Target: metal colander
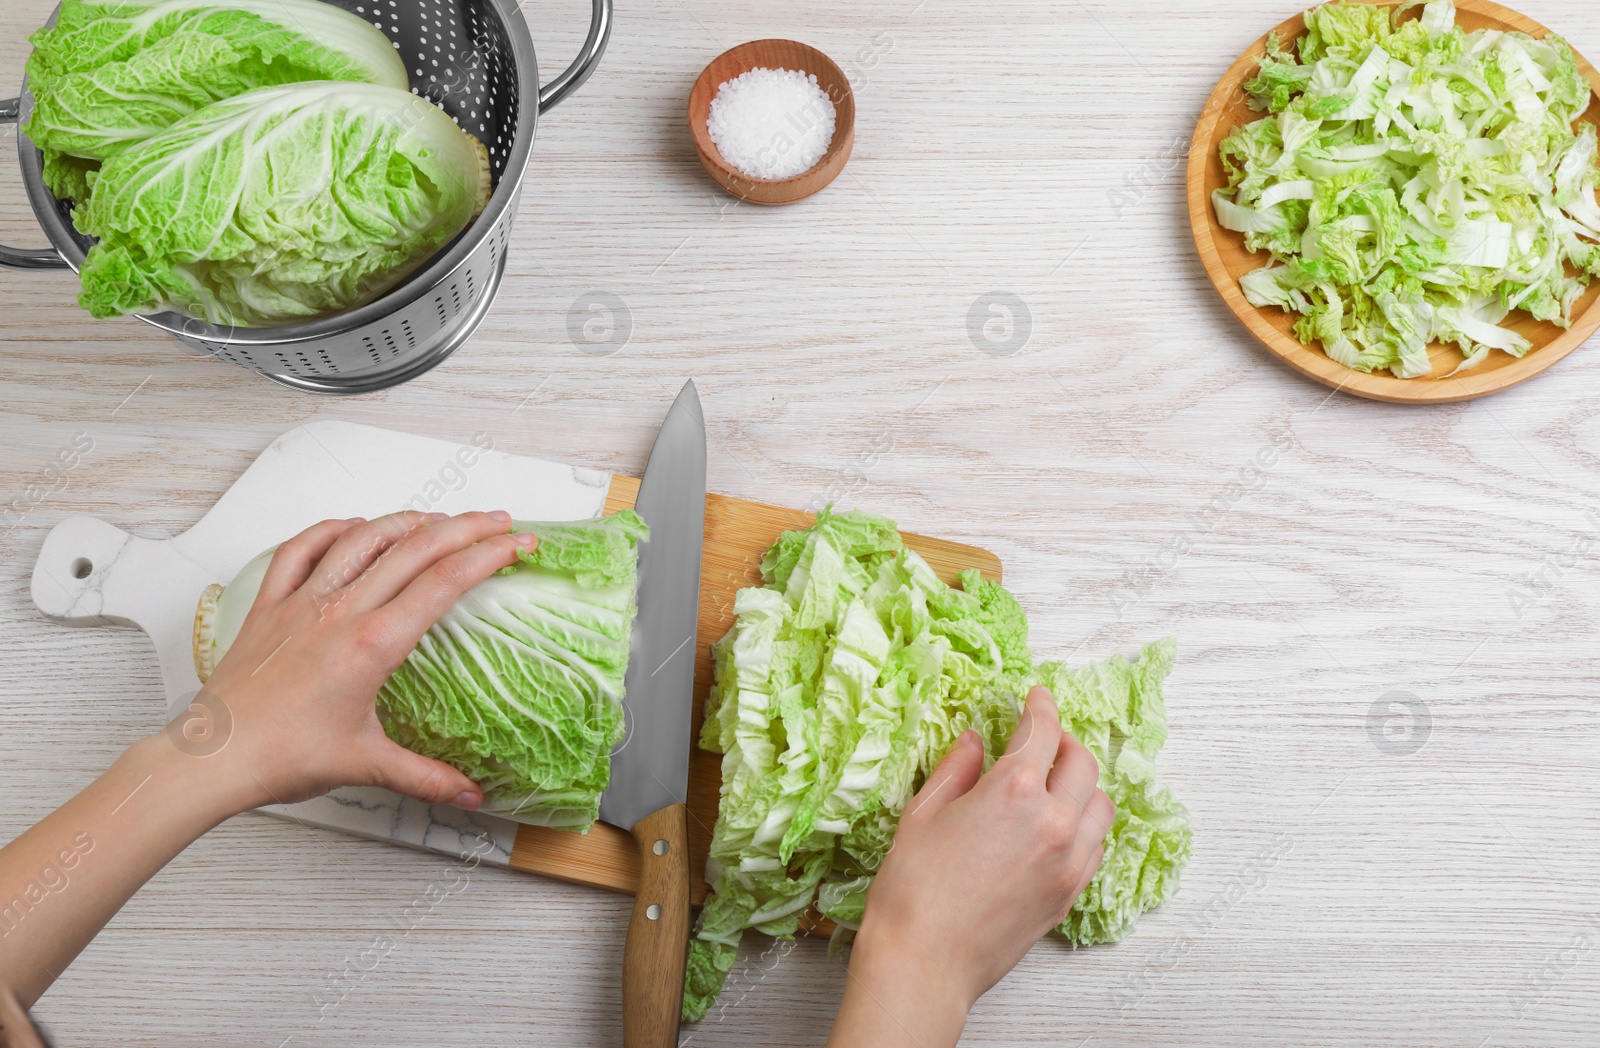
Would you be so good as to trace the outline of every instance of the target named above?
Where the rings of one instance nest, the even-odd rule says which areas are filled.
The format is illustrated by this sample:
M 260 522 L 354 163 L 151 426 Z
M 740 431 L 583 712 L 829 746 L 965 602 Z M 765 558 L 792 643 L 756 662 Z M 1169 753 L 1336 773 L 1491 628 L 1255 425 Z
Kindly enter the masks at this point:
M 526 21 L 514 0 L 324 0 L 367 19 L 396 43 L 410 73 L 414 91 L 438 105 L 487 146 L 496 187 L 484 213 L 460 236 L 404 282 L 366 306 L 306 323 L 264 329 L 215 326 L 175 313 L 138 317 L 197 351 L 215 356 L 302 391 L 338 394 L 364 393 L 395 385 L 429 370 L 466 341 L 487 313 L 504 274 L 507 246 L 539 117 L 581 85 L 596 67 L 611 33 L 612 0 L 593 0 L 591 27 L 579 57 L 559 76 L 540 89 L 534 47 Z M 94 241 L 73 229 L 69 208 L 43 186 L 41 152 L 24 136 L 19 138 L 19 164 L 32 208 L 52 247 L 33 251 L 0 247 L 0 266 L 19 269 L 79 268 Z M 20 98 L 0 102 L 0 122 L 26 122 L 33 103 L 25 80 Z

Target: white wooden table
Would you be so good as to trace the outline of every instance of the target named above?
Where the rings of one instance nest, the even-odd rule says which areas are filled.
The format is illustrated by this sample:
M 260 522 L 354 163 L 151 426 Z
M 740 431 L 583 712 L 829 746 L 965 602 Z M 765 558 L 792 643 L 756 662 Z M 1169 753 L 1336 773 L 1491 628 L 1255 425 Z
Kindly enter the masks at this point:
M 158 717 L 160 688 L 149 642 L 132 631 L 57 629 L 32 611 L 25 581 L 46 529 L 68 513 L 92 513 L 151 536 L 190 526 L 276 433 L 313 418 L 342 418 L 458 440 L 486 428 L 502 449 L 636 472 L 673 391 L 694 375 L 708 411 L 712 489 L 796 506 L 827 497 L 897 517 L 907 528 L 987 545 L 1002 555 L 1041 654 L 1099 658 L 1171 632 L 1181 639 L 1162 774 L 1193 810 L 1197 847 L 1179 898 L 1122 945 L 1074 953 L 1047 941 L 976 1008 L 964 1043 L 976 1045 L 1594 1045 L 1600 1011 L 1600 484 L 1600 349 L 1592 345 L 1530 384 L 1481 402 L 1417 410 L 1336 397 L 1272 364 L 1223 310 L 1197 265 L 1185 225 L 1180 160 L 1203 99 L 1234 56 L 1296 2 L 828 0 L 786 5 L 629 0 L 599 74 L 542 126 L 500 302 L 474 340 L 438 371 L 397 390 L 353 400 L 310 399 L 183 350 L 132 321 L 96 322 L 76 310 L 69 275 L 5 274 L 0 322 L 0 506 L 21 500 L 21 524 L 0 534 L 0 834 L 8 840 L 88 781 Z M 452 865 L 449 860 L 245 815 L 211 833 L 149 884 L 39 1005 L 66 1045 L 604 1045 L 617 1043 L 624 899 L 497 870 L 479 871 L 328 1012 L 312 997 Z M 805 39 L 853 69 L 860 109 L 855 157 L 836 185 L 805 204 L 765 211 L 717 194 L 699 170 L 680 113 L 692 78 L 723 47 L 764 35 Z M 692 1045 L 821 1045 L 844 977 L 822 943 L 806 941 L 779 956 L 748 950 L 722 1011 L 685 1034 Z M 568 340 L 568 307 L 590 291 L 619 296 L 632 316 L 627 344 L 605 356 Z M 989 292 L 1018 296 L 1032 316 L 1025 344 L 1009 355 L 982 352 L 968 335 L 968 308 Z M 546 69 L 554 71 L 577 48 L 587 4 L 538 0 L 527 5 Z M 10 0 L 0 12 L 4 80 L 12 86 L 51 0 Z M 1521 0 L 1520 8 L 1600 58 L 1600 8 L 1551 0 Z M 36 245 L 14 173 L 0 179 L 0 234 Z M 81 433 L 94 449 L 42 500 L 26 492 Z M 1385 697 L 1416 709 L 1385 726 Z

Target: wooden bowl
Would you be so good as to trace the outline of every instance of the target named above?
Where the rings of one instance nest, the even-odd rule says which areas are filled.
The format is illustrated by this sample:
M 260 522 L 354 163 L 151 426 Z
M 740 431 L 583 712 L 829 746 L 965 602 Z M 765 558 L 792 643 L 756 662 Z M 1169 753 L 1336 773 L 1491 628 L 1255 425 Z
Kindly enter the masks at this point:
M 821 51 L 793 40 L 765 39 L 743 43 L 721 54 L 704 69 L 693 86 L 687 104 L 687 120 L 701 164 L 714 181 L 732 195 L 758 204 L 775 205 L 801 200 L 825 188 L 841 172 L 849 158 L 853 147 L 855 108 L 853 92 L 843 71 Z M 784 180 L 757 179 L 746 176 L 721 156 L 709 135 L 707 127 L 711 103 L 723 83 L 757 67 L 799 71 L 813 75 L 834 106 L 836 123 L 832 141 L 822 158 L 811 169 Z
M 1228 184 L 1217 149 L 1231 131 L 1264 115 L 1248 108 L 1243 84 L 1254 76 L 1267 39 L 1264 35 L 1229 68 L 1210 98 L 1195 130 L 1187 170 L 1187 199 L 1192 230 L 1203 266 L 1229 308 L 1267 349 L 1296 370 L 1324 384 L 1365 398 L 1400 403 L 1438 403 L 1466 400 L 1497 392 L 1534 376 L 1559 361 L 1600 328 L 1600 280 L 1592 284 L 1574 307 L 1572 326 L 1565 330 L 1516 310 L 1503 323 L 1531 341 L 1534 347 L 1520 359 L 1494 349 L 1476 368 L 1452 377 L 1401 379 L 1386 371 L 1363 375 L 1328 358 L 1319 345 L 1302 346 L 1291 330 L 1299 315 L 1275 308 L 1258 309 L 1247 302 L 1237 282 L 1244 274 L 1271 262 L 1268 252 L 1248 253 L 1241 235 L 1220 227 L 1211 204 L 1212 191 Z M 1550 31 L 1523 15 L 1486 0 L 1457 0 L 1457 25 L 1469 31 L 1485 28 L 1520 31 L 1540 39 Z M 1428 349 L 1435 377 L 1448 375 L 1464 358 L 1456 346 L 1433 343 Z M 1303 16 L 1296 15 L 1275 30 L 1285 44 L 1306 32 Z M 1600 91 L 1600 75 L 1581 55 L 1576 58 L 1581 73 Z M 1593 101 L 1583 118 L 1600 124 L 1600 101 Z

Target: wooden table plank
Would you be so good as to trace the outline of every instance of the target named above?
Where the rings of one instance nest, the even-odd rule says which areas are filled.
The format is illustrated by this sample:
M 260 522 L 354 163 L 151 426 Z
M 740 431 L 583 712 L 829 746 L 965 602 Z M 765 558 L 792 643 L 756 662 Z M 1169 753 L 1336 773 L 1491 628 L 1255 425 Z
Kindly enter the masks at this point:
M 597 75 L 541 120 L 500 299 L 479 333 L 444 368 L 400 389 L 354 400 L 308 399 L 185 351 L 134 321 L 96 322 L 78 310 L 68 274 L 0 274 L 0 508 L 13 507 L 0 539 L 0 839 L 9 839 L 83 785 L 160 716 L 161 690 L 148 640 L 129 631 L 56 629 L 33 613 L 26 580 L 46 530 L 69 513 L 92 513 L 149 535 L 175 534 L 197 521 L 273 437 L 310 418 L 337 418 L 463 441 L 482 431 L 501 449 L 637 474 L 673 394 L 693 375 L 707 415 L 710 490 L 802 509 L 831 499 L 999 554 L 1041 657 L 1100 658 L 1170 633 L 1180 638 L 1161 775 L 1194 812 L 1197 850 L 1178 897 L 1120 946 L 1072 952 L 1046 941 L 978 1005 L 965 1045 L 1587 1047 L 1595 1042 L 1600 956 L 1592 949 L 1600 850 L 1600 525 L 1600 360 L 1591 341 L 1542 377 L 1482 402 L 1417 410 L 1338 397 L 1272 363 L 1221 306 L 1197 262 L 1183 211 L 1183 153 L 1211 87 L 1245 46 L 1304 5 L 1298 1 L 809 0 L 803 4 L 629 0 Z M 626 898 L 504 870 L 475 870 L 369 971 L 362 954 L 434 885 L 456 885 L 448 859 L 246 815 L 217 828 L 154 879 L 46 995 L 39 1012 L 76 1048 L 609 1046 L 617 1043 Z M 715 193 L 680 123 L 687 90 L 704 64 L 733 43 L 772 36 L 800 39 L 832 55 L 852 78 L 858 109 L 854 155 L 836 183 L 809 201 L 761 210 Z M 819 941 L 774 951 L 754 936 L 732 975 L 726 1009 L 691 1031 L 694 1048 L 820 1045 L 845 977 Z M 526 0 L 545 77 L 578 50 L 589 6 L 576 0 Z M 981 351 L 968 329 L 971 308 L 991 292 L 1011 292 L 1029 307 L 1028 340 L 1009 356 Z M 1600 58 L 1600 7 L 1563 0 L 1518 0 L 1513 6 Z M 12 86 L 54 0 L 0 4 L 0 64 Z M 589 292 L 613 293 L 627 306 L 626 339 L 574 344 L 568 311 Z M 1429 714 L 1416 752 L 1382 748 L 1384 695 L 1415 694 Z M 37 246 L 7 145 L 1 142 L 0 241 Z M 81 432 L 94 446 L 62 479 L 45 472 Z

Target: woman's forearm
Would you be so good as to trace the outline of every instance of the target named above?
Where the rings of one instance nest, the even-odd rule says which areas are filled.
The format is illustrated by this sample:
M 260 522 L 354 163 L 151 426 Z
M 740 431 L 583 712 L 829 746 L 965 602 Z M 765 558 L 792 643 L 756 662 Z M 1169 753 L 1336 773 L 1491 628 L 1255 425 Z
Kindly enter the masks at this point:
M 0 984 L 8 984 L 24 1006 L 29 1008 L 134 893 L 154 874 L 202 834 L 231 815 L 260 803 L 260 799 L 226 775 L 227 749 L 205 758 L 184 754 L 164 732 L 134 743 L 99 779 L 0 851 Z
M 138 888 L 188 845 L 232 814 L 268 803 L 293 803 L 348 785 L 379 785 L 425 803 L 454 803 L 471 809 L 481 802 L 481 790 L 456 768 L 404 749 L 387 737 L 375 711 L 375 693 L 435 621 L 468 589 L 515 562 L 537 542 L 531 534 L 511 535 L 511 515 L 500 511 L 456 516 L 399 513 L 370 523 L 359 518 L 323 521 L 279 546 L 238 636 L 185 718 L 132 746 L 105 774 L 31 830 L 0 850 L 0 980 L 29 1008 Z M 211 721 L 218 709 L 227 712 L 225 736 L 197 746 L 184 732 Z
M 827 1048 L 953 1048 L 958 1042 L 972 1003 L 965 988 L 936 954 L 867 925 L 862 929 L 853 946 L 845 991 Z

